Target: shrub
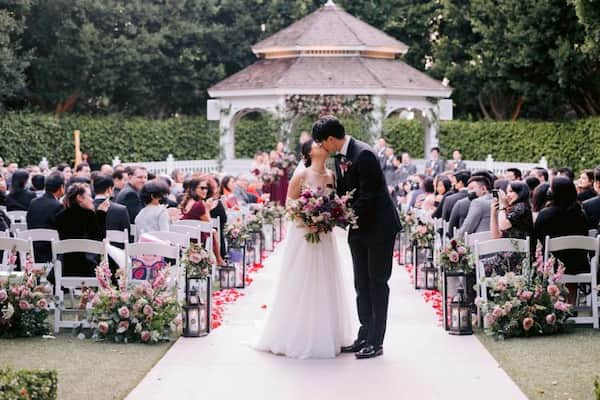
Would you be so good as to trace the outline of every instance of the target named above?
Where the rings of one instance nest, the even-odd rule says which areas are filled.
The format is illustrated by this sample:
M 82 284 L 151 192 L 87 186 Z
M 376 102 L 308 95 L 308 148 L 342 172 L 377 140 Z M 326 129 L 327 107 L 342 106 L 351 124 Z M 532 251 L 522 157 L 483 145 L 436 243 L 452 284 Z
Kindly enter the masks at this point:
M 8 367 L 0 368 L 0 399 L 5 400 L 21 400 L 25 399 L 46 400 L 55 400 L 57 397 L 57 387 L 58 379 L 56 370 L 23 370 L 15 371 Z

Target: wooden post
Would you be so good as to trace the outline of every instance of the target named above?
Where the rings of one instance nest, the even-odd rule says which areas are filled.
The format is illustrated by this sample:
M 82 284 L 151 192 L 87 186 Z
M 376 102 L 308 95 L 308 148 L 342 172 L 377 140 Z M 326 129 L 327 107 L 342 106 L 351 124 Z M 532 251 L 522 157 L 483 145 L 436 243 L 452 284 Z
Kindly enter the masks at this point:
M 74 134 L 75 158 L 74 167 L 78 167 L 76 166 L 82 161 L 82 157 L 80 149 L 80 131 L 75 129 Z

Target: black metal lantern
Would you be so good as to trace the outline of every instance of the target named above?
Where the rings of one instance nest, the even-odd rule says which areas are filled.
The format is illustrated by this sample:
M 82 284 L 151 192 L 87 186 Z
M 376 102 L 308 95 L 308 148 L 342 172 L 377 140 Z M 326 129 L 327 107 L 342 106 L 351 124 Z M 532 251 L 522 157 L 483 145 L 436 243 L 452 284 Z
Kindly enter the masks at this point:
M 254 259 L 253 262 L 255 264 L 260 264 L 262 261 L 262 246 L 263 248 L 262 232 L 258 231 L 260 232 L 253 232 L 250 234 L 251 238 L 251 244 L 253 248 Z
M 247 268 L 251 266 L 255 263 L 255 246 L 252 239 L 248 239 L 246 242 L 245 249 L 245 264 Z
M 437 282 L 438 272 L 433 263 L 433 259 L 429 257 L 427 261 L 422 269 L 422 273 L 424 285 L 426 290 L 432 290 L 437 289 Z
M 431 247 L 419 247 L 417 242 L 415 239 L 412 246 L 412 262 L 414 274 L 414 285 L 415 289 L 421 289 L 425 287 L 426 283 L 423 269 L 427 266 L 428 260 L 432 258 L 432 251 Z
M 442 267 L 442 277 L 441 288 L 443 303 L 443 317 L 445 330 L 449 330 L 451 322 L 450 304 L 457 295 L 459 289 L 463 289 L 464 297 L 464 301 L 469 304 L 473 312 L 476 294 L 474 289 L 476 280 L 475 273 L 471 272 L 457 271 L 447 271 Z
M 236 270 L 234 266 L 228 265 L 219 267 L 219 280 L 221 289 L 226 289 L 235 288 L 236 280 Z
M 183 333 L 185 337 L 194 337 L 205 336 L 209 334 L 211 329 L 211 281 L 210 277 L 186 277 L 186 305 L 183 306 L 183 320 L 184 326 Z
M 473 334 L 472 325 L 472 318 L 471 307 L 469 303 L 464 300 L 464 289 L 459 287 L 457 295 L 450 304 L 450 326 L 449 333 L 455 335 L 469 335 Z
M 263 235 L 264 243 L 263 249 L 268 252 L 270 252 L 274 251 L 274 225 L 271 223 L 265 223 L 263 226 L 262 231 Z
M 246 270 L 246 246 L 245 241 L 241 247 L 230 247 L 228 250 L 228 258 L 230 266 L 235 267 L 235 279 L 234 288 L 245 288 Z

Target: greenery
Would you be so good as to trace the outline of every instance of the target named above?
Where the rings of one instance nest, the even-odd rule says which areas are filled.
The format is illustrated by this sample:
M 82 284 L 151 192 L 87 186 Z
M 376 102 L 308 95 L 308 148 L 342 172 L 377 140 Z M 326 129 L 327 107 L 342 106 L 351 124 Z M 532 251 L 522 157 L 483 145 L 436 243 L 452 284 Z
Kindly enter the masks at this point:
M 403 120 L 398 118 L 390 117 L 384 121 L 382 134 L 389 146 L 393 148 L 398 155 L 403 151 L 408 151 L 413 158 L 424 158 L 424 127 L 422 122 L 418 120 Z
M 20 400 L 24 399 L 47 400 L 55 400 L 57 397 L 57 389 L 58 383 L 57 372 L 54 370 L 21 370 L 15 371 L 9 367 L 0 368 L 0 399 L 5 400 Z
M 278 140 L 280 136 L 279 120 L 270 115 L 265 115 L 257 113 L 252 113 L 239 121 L 235 128 L 235 154 L 236 158 L 253 158 L 257 151 L 269 151 L 275 149 Z
M 47 157 L 51 165 L 74 159 L 73 130 L 81 130 L 81 151 L 88 151 L 94 163 L 110 163 L 114 156 L 118 156 L 123 162 L 144 161 L 163 161 L 170 153 L 177 159 L 215 159 L 219 152 L 219 136 L 217 126 L 207 122 L 205 116 L 193 117 L 183 117 L 158 120 L 137 117 L 129 118 L 120 115 L 102 116 L 76 115 L 56 115 L 25 112 L 5 114 L 0 120 L 0 137 L 11 140 L 0 140 L 0 155 L 6 160 L 16 161 L 22 165 L 39 163 L 42 157 Z

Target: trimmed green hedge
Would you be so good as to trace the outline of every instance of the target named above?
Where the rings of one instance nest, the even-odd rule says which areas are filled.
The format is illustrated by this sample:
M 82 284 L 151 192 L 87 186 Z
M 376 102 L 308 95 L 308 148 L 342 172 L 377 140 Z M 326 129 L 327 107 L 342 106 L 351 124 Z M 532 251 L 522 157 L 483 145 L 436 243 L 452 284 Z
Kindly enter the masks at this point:
M 110 163 L 113 157 L 118 156 L 123 162 L 157 160 L 165 160 L 170 153 L 177 159 L 215 159 L 219 153 L 219 137 L 217 124 L 208 123 L 205 117 L 182 117 L 163 120 L 156 120 L 141 118 L 127 118 L 117 115 L 106 116 L 64 115 L 59 117 L 49 114 L 27 113 L 9 113 L 0 117 L 0 155 L 4 160 L 16 161 L 21 165 L 36 164 L 45 156 L 51 164 L 74 159 L 73 130 L 81 130 L 81 150 L 90 152 L 94 163 Z
M 55 400 L 57 397 L 57 388 L 58 380 L 56 370 L 20 370 L 16 371 L 6 367 L 0 369 L 0 400 L 21 400 L 25 399 L 46 400 Z
M 241 119 L 237 124 L 235 128 L 235 154 L 236 158 L 253 158 L 256 151 L 269 151 L 275 149 L 280 133 L 280 128 L 277 122 L 271 115 L 250 115 Z

